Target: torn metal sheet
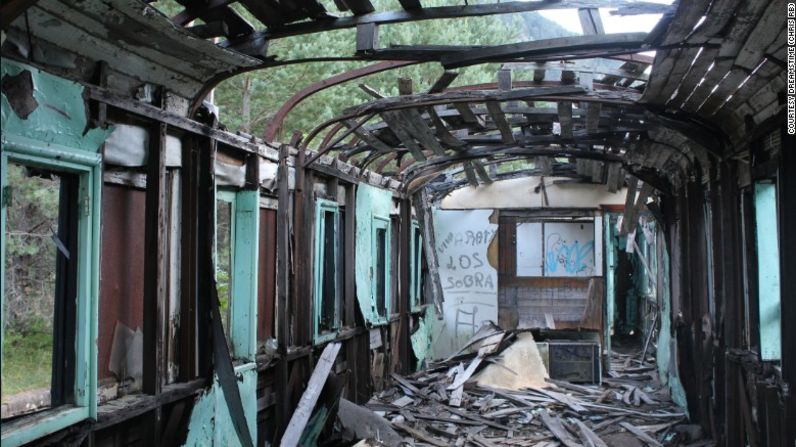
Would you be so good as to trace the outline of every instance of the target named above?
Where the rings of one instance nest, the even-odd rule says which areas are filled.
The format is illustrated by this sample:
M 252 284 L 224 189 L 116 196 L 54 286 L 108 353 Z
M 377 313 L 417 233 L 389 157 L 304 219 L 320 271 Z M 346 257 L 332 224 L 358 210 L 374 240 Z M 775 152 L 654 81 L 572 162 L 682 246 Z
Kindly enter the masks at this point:
M 245 164 L 235 165 L 222 162 L 217 160 L 215 164 L 215 176 L 216 184 L 220 186 L 226 186 L 243 187 L 245 183 L 246 168 Z
M 149 145 L 149 132 L 146 128 L 125 124 L 116 124 L 114 130 L 105 142 L 104 157 L 104 162 L 110 165 L 128 167 L 141 167 L 146 166 L 147 156 Z M 179 138 L 167 134 L 165 147 L 166 151 L 166 167 L 181 167 L 182 144 Z

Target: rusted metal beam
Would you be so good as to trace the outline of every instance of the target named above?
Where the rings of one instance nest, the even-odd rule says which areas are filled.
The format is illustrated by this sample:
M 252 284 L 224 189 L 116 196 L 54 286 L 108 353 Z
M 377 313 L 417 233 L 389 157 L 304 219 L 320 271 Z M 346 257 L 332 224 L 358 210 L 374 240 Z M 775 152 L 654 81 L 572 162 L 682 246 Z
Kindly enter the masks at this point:
M 345 82 L 349 81 L 381 72 L 419 63 L 416 61 L 384 61 L 378 63 L 359 68 L 335 75 L 306 87 L 293 95 L 284 103 L 269 122 L 266 127 L 263 138 L 267 142 L 273 142 L 281 129 L 285 118 L 290 111 L 307 98 L 318 92 Z

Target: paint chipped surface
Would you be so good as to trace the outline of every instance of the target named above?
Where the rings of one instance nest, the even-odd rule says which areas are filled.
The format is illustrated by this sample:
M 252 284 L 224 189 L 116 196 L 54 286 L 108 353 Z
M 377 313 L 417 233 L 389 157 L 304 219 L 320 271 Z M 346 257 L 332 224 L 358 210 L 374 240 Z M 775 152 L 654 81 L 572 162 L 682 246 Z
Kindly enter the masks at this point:
M 17 138 L 21 138 L 58 146 L 62 150 L 78 153 L 97 153 L 102 143 L 110 133 L 111 129 L 89 129 L 85 98 L 83 97 L 84 87 L 79 84 L 47 73 L 30 66 L 4 59 L 0 65 L 0 76 L 4 81 L 3 93 L 0 107 L 4 142 Z M 5 88 L 6 80 L 17 78 L 22 79 L 29 75 L 32 83 L 32 100 L 38 105 L 23 117 L 18 112 L 20 107 L 12 105 Z
M 356 280 L 357 300 L 365 320 L 371 325 L 384 323 L 385 319 L 378 315 L 375 305 L 376 299 L 372 296 L 373 286 L 373 272 L 376 262 L 373 258 L 373 232 L 372 228 L 373 222 L 376 217 L 389 219 L 393 208 L 392 195 L 390 191 L 363 184 L 357 186 L 356 209 Z M 388 227 L 387 235 L 391 234 Z
M 184 446 L 205 446 L 209 445 L 228 446 L 240 446 L 225 399 L 224 394 L 217 377 L 215 375 L 213 385 L 200 396 L 193 408 L 188 427 L 188 434 Z M 252 438 L 256 444 L 256 395 L 257 373 L 254 363 L 236 367 L 236 373 L 247 424 L 250 429 Z

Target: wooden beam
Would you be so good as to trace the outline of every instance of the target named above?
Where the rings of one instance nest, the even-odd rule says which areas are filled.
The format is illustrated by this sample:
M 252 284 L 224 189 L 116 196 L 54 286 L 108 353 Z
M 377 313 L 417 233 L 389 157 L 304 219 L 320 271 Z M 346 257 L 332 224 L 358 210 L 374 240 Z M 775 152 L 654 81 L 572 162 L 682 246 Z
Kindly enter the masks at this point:
M 300 438 L 316 404 L 319 396 L 333 367 L 341 346 L 340 342 L 334 342 L 326 345 L 321 355 L 303 394 L 292 416 L 288 427 L 281 440 L 281 445 L 287 447 L 294 447 L 298 446 Z
M 275 431 L 278 438 L 287 426 L 287 416 L 290 410 L 290 404 L 288 388 L 288 363 L 287 359 L 289 339 L 289 311 L 288 307 L 290 287 L 291 257 L 290 199 L 289 182 L 290 173 L 287 162 L 290 157 L 290 147 L 284 143 L 279 149 L 279 162 L 277 174 L 278 203 L 277 214 L 277 289 L 275 326 L 276 324 L 277 350 L 280 356 L 275 373 L 275 381 L 276 403 L 275 414 L 276 426 Z
M 455 71 L 446 70 L 437 80 L 428 91 L 429 94 L 438 93 L 442 92 L 458 77 L 459 73 Z
M 426 159 L 421 147 L 417 143 L 411 135 L 403 121 L 402 116 L 395 111 L 390 112 L 385 112 L 381 113 L 381 117 L 389 126 L 392 131 L 401 142 L 412 154 L 416 161 L 422 161 Z
M 470 17 L 517 13 L 553 9 L 594 8 L 618 8 L 629 4 L 624 0 L 564 0 L 560 1 L 540 1 L 532 2 L 514 1 L 510 2 L 432 7 L 427 7 L 420 9 L 406 8 L 402 10 L 379 12 L 321 21 L 313 21 L 284 25 L 261 33 L 272 39 L 276 39 L 303 34 L 355 27 L 360 24 L 365 23 L 387 24 L 428 20 Z
M 550 59 L 579 54 L 590 57 L 600 53 L 607 53 L 634 52 L 642 50 L 647 34 L 643 33 L 617 33 L 619 34 L 584 36 L 574 36 L 533 41 L 460 51 L 442 56 L 439 60 L 446 69 L 462 67 L 494 61 L 524 58 L 546 57 Z
M 561 137 L 566 138 L 571 138 L 573 134 L 572 109 L 572 101 L 559 101 L 557 104 L 558 112 L 558 116 L 560 127 L 560 133 Z
M 164 307 L 167 299 L 168 237 L 166 198 L 166 153 L 165 149 L 167 125 L 162 122 L 150 127 L 147 166 L 147 180 L 145 218 L 145 251 L 147 255 L 144 260 L 143 343 L 146 354 L 143 359 L 142 391 L 147 394 L 156 395 L 160 393 L 163 380 L 163 330 L 165 326 Z
M 514 138 L 512 129 L 508 122 L 499 102 L 493 101 L 487 101 L 486 104 L 493 121 L 497 127 L 501 134 L 502 142 L 506 144 L 513 144 L 516 142 Z
M 369 0 L 342 0 L 342 3 L 347 6 L 350 11 L 356 15 L 362 15 L 375 12 L 375 8 Z
M 577 10 L 584 35 L 594 35 L 605 34 L 604 26 L 600 17 L 599 9 L 595 8 L 581 8 Z
M 365 23 L 357 26 L 356 41 L 356 52 L 365 52 L 365 53 L 374 51 L 378 46 L 378 26 L 373 23 Z

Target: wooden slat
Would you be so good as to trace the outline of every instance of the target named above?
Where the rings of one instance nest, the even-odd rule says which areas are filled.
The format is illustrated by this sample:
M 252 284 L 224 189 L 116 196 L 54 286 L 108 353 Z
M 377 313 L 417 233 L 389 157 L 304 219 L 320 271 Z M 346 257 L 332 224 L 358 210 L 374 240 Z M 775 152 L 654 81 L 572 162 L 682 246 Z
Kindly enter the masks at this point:
M 427 93 L 431 94 L 435 93 L 439 93 L 445 90 L 458 76 L 458 72 L 454 71 L 446 70 L 437 80 L 428 91 Z
M 679 3 L 677 10 L 668 30 L 666 37 L 663 42 L 664 45 L 672 45 L 681 42 L 691 33 L 698 22 L 704 15 L 711 0 L 691 0 L 693 1 Z
M 389 126 L 392 131 L 402 143 L 412 154 L 416 161 L 422 161 L 426 159 L 420 147 L 410 134 L 403 121 L 401 115 L 396 112 L 383 112 L 380 116 Z
M 478 119 L 468 104 L 464 103 L 454 103 L 453 106 L 459 113 L 462 119 L 465 123 L 474 124 L 480 124 Z
M 405 129 L 426 148 L 438 155 L 444 155 L 445 152 L 432 130 L 428 126 L 416 109 L 404 109 L 397 112 L 402 119 L 405 125 Z
M 434 130 L 436 135 L 444 145 L 455 149 L 459 149 L 467 145 L 450 133 L 444 122 L 439 116 L 434 107 L 428 107 L 426 110 L 434 126 Z
M 168 235 L 166 199 L 166 140 L 167 124 L 160 123 L 150 129 L 150 143 L 148 148 L 147 175 L 146 206 L 145 221 L 145 244 L 148 255 L 144 261 L 143 338 L 144 348 L 148 354 L 143 359 L 142 389 L 143 393 L 156 395 L 160 393 L 163 380 L 163 334 L 167 285 L 168 253 L 167 239 Z
M 294 447 L 298 445 L 301 436 L 326 381 L 333 367 L 341 346 L 340 342 L 335 342 L 327 345 L 321 355 L 304 392 L 293 414 L 286 430 L 281 440 L 281 445 L 287 447 Z
M 404 10 L 411 11 L 418 10 L 422 9 L 422 6 L 419 0 L 399 0 L 400 3 Z
M 559 101 L 557 105 L 558 109 L 558 119 L 560 124 L 561 130 L 561 137 L 566 138 L 571 138 L 573 134 L 572 113 L 572 102 L 568 101 Z
M 500 132 L 503 143 L 509 144 L 513 144 L 517 141 L 515 141 L 512 129 L 508 122 L 499 102 L 495 101 L 487 101 L 486 104 L 492 119 Z
M 646 38 L 646 33 L 617 33 L 619 34 L 564 37 L 488 47 L 471 50 L 467 50 L 445 55 L 440 60 L 445 68 L 454 68 L 483 63 L 489 61 L 496 61 L 517 58 L 531 58 L 541 56 L 547 56 L 553 58 L 564 53 L 571 54 L 590 52 L 609 52 L 640 49 Z
M 369 0 L 341 0 L 348 8 L 350 11 L 356 15 L 361 15 L 371 13 L 375 11 L 375 9 L 372 4 Z
M 357 26 L 356 37 L 356 52 L 365 52 L 365 53 L 374 51 L 378 46 L 378 26 L 373 23 L 365 23 Z
M 599 9 L 595 8 L 582 8 L 577 11 L 584 35 L 592 35 L 605 34 L 605 30 L 601 19 Z

